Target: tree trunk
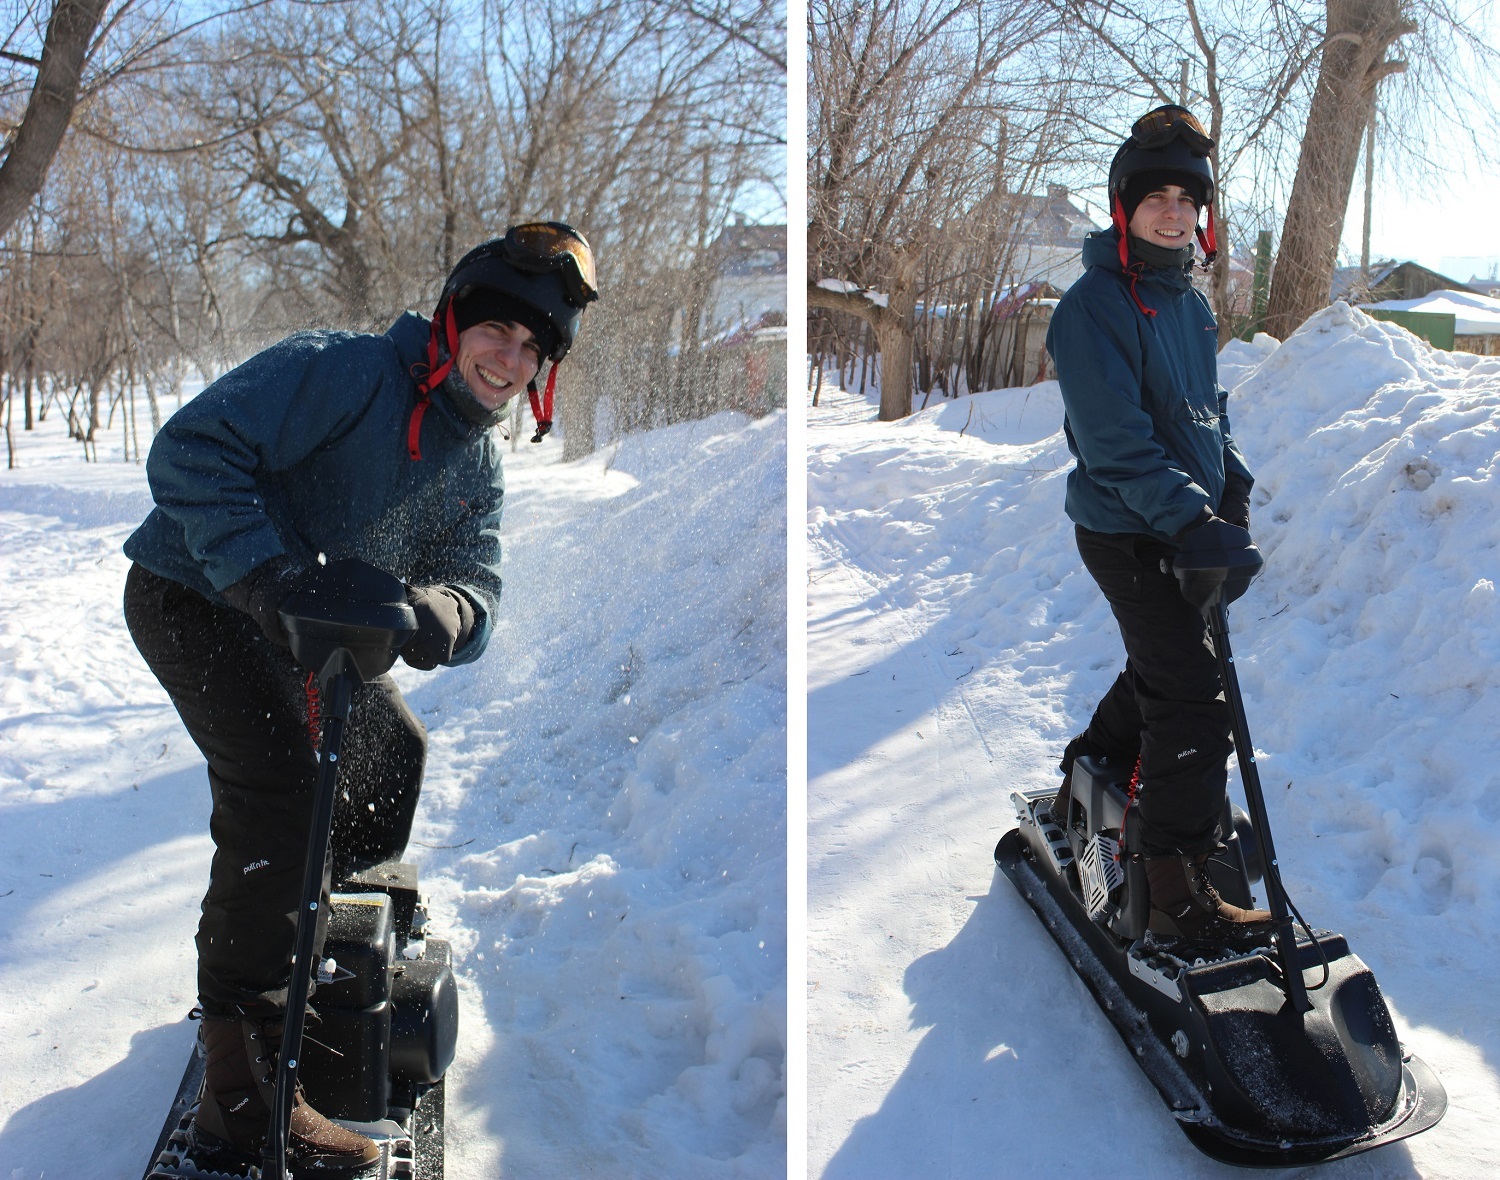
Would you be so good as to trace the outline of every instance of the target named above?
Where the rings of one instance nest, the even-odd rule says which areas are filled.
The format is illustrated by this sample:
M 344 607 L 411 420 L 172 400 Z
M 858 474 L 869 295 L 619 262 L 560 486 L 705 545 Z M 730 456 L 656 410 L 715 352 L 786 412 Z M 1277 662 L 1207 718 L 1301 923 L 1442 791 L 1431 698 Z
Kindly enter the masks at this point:
M 1279 339 L 1285 339 L 1310 316 L 1326 306 L 1365 128 L 1370 118 L 1376 87 L 1381 78 L 1406 69 L 1406 62 L 1385 59 L 1386 52 L 1395 41 L 1416 28 L 1402 13 L 1401 0 L 1328 0 L 1327 36 L 1274 270 L 1266 330 Z
M 913 389 L 913 365 L 917 276 L 922 254 L 916 249 L 908 249 L 898 257 L 885 305 L 874 302 L 865 293 L 828 290 L 809 282 L 808 307 L 848 312 L 865 321 L 874 332 L 880 360 L 880 421 L 898 420 L 912 413 Z
M 40 190 L 52 160 L 72 118 L 88 49 L 108 0 L 58 0 L 50 17 L 35 80 L 25 113 L 0 170 L 0 236 L 4 235 Z
M 1213 308 L 1218 321 L 1217 346 L 1221 351 L 1239 328 L 1232 313 L 1230 289 L 1231 271 L 1230 225 L 1227 219 L 1222 219 L 1216 211 L 1215 218 L 1216 239 L 1219 244 L 1220 254 L 1211 271 L 1210 282 L 1213 298 Z

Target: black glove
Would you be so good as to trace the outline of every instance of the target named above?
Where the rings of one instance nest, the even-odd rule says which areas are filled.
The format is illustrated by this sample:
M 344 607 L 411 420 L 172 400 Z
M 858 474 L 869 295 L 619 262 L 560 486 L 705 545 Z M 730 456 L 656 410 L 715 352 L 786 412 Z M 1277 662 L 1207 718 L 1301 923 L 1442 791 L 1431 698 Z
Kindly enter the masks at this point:
M 1162 573 L 1175 573 L 1182 596 L 1202 612 L 1216 601 L 1226 605 L 1241 597 L 1264 565 L 1263 560 L 1247 529 L 1217 517 L 1212 517 L 1204 523 L 1178 536 L 1179 548 L 1174 558 L 1161 560 Z
M 1176 534 L 1172 538 L 1172 542 L 1178 545 L 1182 545 L 1186 537 L 1192 532 L 1216 518 L 1211 510 L 1206 504 L 1200 508 L 1198 514 Z
M 1226 483 L 1216 515 L 1232 524 L 1248 529 L 1250 522 L 1250 500 L 1251 486 L 1235 475 L 1230 474 L 1226 476 Z
M 401 657 L 409 665 L 420 670 L 430 670 L 449 661 L 455 651 L 461 649 L 472 635 L 475 623 L 475 611 L 469 599 L 459 591 L 446 586 L 408 587 L 407 596 L 416 616 L 418 630 L 400 650 Z
M 1206 521 L 1179 534 L 1176 539 L 1179 546 L 1179 557 L 1190 557 L 1197 554 L 1216 554 L 1235 553 L 1253 548 L 1253 542 L 1248 529 L 1215 516 L 1210 516 Z M 1198 568 L 1190 561 L 1184 561 L 1183 565 L 1188 568 Z
M 289 647 L 289 640 L 281 624 L 278 611 L 280 605 L 302 582 L 305 573 L 284 554 L 273 558 L 252 570 L 245 578 L 221 591 L 223 598 L 233 607 L 249 615 L 272 643 L 284 648 Z

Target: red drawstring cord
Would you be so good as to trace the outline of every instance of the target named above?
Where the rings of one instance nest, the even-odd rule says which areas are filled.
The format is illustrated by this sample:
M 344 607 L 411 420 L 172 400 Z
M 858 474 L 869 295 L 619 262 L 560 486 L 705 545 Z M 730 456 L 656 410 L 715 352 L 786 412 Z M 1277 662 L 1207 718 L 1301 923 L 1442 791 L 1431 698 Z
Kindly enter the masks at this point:
M 320 748 L 322 724 L 320 692 L 315 673 L 310 672 L 305 683 L 305 693 L 307 705 L 307 725 L 309 737 L 315 751 Z
M 1136 263 L 1133 267 L 1129 268 L 1128 273 L 1130 277 L 1130 291 L 1131 297 L 1140 311 L 1148 317 L 1155 317 L 1158 312 L 1154 309 L 1146 306 L 1139 297 L 1136 286 L 1138 280 L 1142 272 L 1144 264 Z
M 1141 757 L 1138 756 L 1131 778 L 1127 786 L 1127 802 L 1123 812 L 1121 821 L 1119 849 L 1116 856 L 1118 862 L 1123 854 L 1133 850 L 1125 849 L 1125 842 L 1128 816 L 1131 805 L 1135 802 L 1141 783 Z
M 1131 265 L 1129 257 L 1128 236 L 1128 227 L 1121 197 L 1116 192 L 1113 203 L 1111 218 L 1119 236 L 1118 251 L 1123 271 L 1130 276 L 1130 295 L 1137 308 L 1148 318 L 1153 317 L 1157 314 L 1155 310 L 1146 306 L 1139 296 L 1136 285 L 1143 268 L 1142 262 Z

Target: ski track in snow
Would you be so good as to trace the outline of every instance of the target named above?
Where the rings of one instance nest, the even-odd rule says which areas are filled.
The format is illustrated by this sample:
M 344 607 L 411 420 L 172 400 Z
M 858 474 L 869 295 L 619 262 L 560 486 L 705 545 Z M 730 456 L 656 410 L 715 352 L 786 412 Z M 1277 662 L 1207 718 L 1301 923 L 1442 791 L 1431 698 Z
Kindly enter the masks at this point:
M 435 932 L 453 939 L 461 1003 L 460 1049 L 447 1088 L 449 1180 L 580 1176 L 760 1180 L 786 1174 L 786 415 L 755 421 L 732 414 L 628 438 L 579 463 L 559 464 L 557 442 L 506 455 L 505 616 L 480 662 L 427 674 L 398 665 L 393 673 L 430 734 L 427 780 L 408 858 L 421 864 Z M 118 1180 L 142 1174 L 194 1036 L 192 938 L 211 853 L 202 760 L 128 637 L 119 609 L 126 564 L 119 545 L 151 507 L 143 470 L 101 442 L 99 463 L 85 464 L 55 416 L 18 439 L 21 467 L 0 475 L 0 808 L 8 855 L 0 875 L 0 1176 L 8 1180 Z
M 893 425 L 875 422 L 875 405 L 826 381 L 808 420 L 809 1174 L 835 1180 L 1048 1175 L 1237 1176 L 1190 1146 L 1060 953 L 991 860 L 995 840 L 1014 823 L 1009 788 L 1055 785 L 1057 756 L 1116 674 L 1122 654 L 1113 618 L 1079 561 L 1062 507 L 1068 456 L 1056 383 L 944 401 Z M 1394 327 L 1334 306 L 1279 348 L 1268 337 L 1231 345 L 1220 360 L 1236 434 L 1257 475 L 1253 528 L 1269 564 L 1232 616 L 1236 657 L 1287 884 L 1309 920 L 1342 931 L 1380 980 L 1404 1043 L 1438 1071 L 1451 1101 L 1442 1124 L 1418 1137 L 1317 1169 L 1318 1176 L 1460 1178 L 1492 1175 L 1491 1143 L 1500 1088 L 1500 1032 L 1491 1012 L 1499 953 L 1495 848 L 1500 809 L 1500 473 L 1500 360 L 1437 352 Z

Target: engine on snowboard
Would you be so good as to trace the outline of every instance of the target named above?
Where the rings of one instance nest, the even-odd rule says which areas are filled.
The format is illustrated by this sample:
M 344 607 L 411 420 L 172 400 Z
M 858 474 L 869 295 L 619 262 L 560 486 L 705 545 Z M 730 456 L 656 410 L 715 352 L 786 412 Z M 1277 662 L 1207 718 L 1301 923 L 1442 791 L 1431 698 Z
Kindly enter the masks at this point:
M 311 1104 L 332 1119 L 374 1140 L 383 1152 L 380 1163 L 362 1175 L 381 1180 L 442 1180 L 444 1163 L 444 1076 L 456 1053 L 459 1004 L 448 942 L 429 935 L 427 914 L 418 890 L 417 866 L 392 860 L 361 872 L 342 884 L 334 894 L 314 1005 L 319 1020 L 305 1040 L 300 1077 Z M 202 1168 L 193 1160 L 189 1134 L 204 1075 L 202 1041 L 196 1043 L 144 1180 L 216 1180 L 229 1175 L 260 1177 L 260 1168 L 231 1173 Z

